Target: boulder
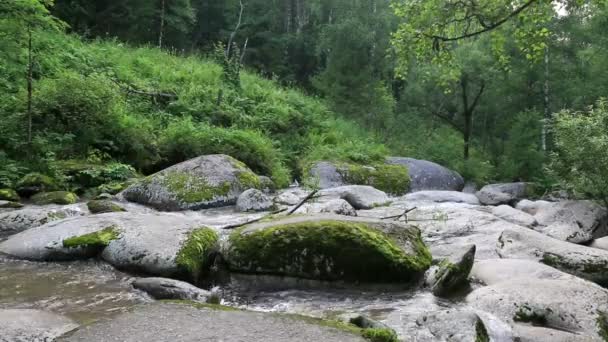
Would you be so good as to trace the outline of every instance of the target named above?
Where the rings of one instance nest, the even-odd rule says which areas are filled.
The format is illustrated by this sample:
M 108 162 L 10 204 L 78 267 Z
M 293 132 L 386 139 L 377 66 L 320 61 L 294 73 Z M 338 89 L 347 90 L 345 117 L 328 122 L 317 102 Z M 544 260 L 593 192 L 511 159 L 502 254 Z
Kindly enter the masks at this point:
M 0 200 L 0 209 L 19 209 L 24 207 L 24 205 L 20 203 L 11 201 Z
M 51 177 L 38 173 L 31 173 L 26 175 L 19 180 L 16 185 L 16 190 L 21 196 L 28 197 L 41 192 L 51 191 L 58 190 L 58 187 L 56 183 Z
M 470 274 L 472 279 L 477 282 L 487 285 L 492 285 L 519 278 L 530 279 L 562 279 L 566 280 L 575 278 L 573 276 L 541 263 L 532 260 L 520 259 L 489 259 L 485 260 L 476 260 Z
M 427 191 L 421 191 L 408 194 L 403 197 L 404 200 L 409 201 L 426 201 L 440 203 L 448 202 L 455 203 L 464 203 L 472 205 L 479 205 L 480 203 L 476 196 L 472 194 L 454 191 L 442 191 L 431 190 Z
M 258 211 L 264 211 L 271 210 L 274 206 L 273 200 L 267 195 L 261 191 L 256 189 L 249 189 L 242 193 L 238 198 L 236 204 L 236 209 L 241 212 Z
M 46 224 L 46 223 L 75 216 L 81 216 L 86 214 L 86 209 L 85 209 L 79 205 L 71 205 L 69 206 L 48 206 L 31 208 L 31 207 L 5 212 L 0 212 L 0 236 L 15 234 L 28 229 Z
M 327 213 L 340 215 L 351 216 L 357 216 L 357 213 L 353 206 L 346 201 L 342 199 L 334 199 L 329 201 L 322 205 L 320 209 L 320 213 Z
M 414 341 L 419 342 L 442 342 L 455 341 L 488 342 L 490 341 L 488 330 L 480 316 L 472 310 L 466 309 L 453 309 L 428 313 L 418 318 L 416 322 L 420 328 L 416 333 Z M 507 327 L 507 335 L 510 335 Z
M 53 204 L 64 205 L 75 204 L 78 200 L 78 196 L 72 192 L 64 191 L 56 191 L 52 192 L 45 192 L 39 193 L 31 197 L 32 203 L 38 205 L 44 205 Z
M 504 220 L 512 223 L 518 225 L 526 227 L 531 227 L 537 224 L 536 219 L 531 215 L 507 205 L 500 205 L 492 208 L 492 214 Z
M 411 180 L 410 187 L 410 192 L 426 190 L 437 190 L 460 191 L 464 189 L 464 180 L 458 173 L 435 163 L 429 161 L 400 157 L 391 157 L 387 159 L 387 163 L 394 165 L 402 165 L 407 167 L 409 172 L 409 176 Z
M 336 196 L 347 201 L 350 204 L 357 210 L 364 209 L 371 209 L 378 206 L 387 205 L 390 201 L 390 200 L 387 194 L 370 186 L 354 185 L 344 186 L 320 191 L 320 196 L 334 197 Z
M 255 223 L 241 228 L 231 234 L 224 249 L 224 255 L 231 271 L 239 273 L 275 275 L 318 280 L 340 280 L 352 282 L 412 282 L 418 279 L 431 264 L 431 256 L 421 237 L 418 228 L 398 223 L 366 218 L 331 215 L 310 215 L 285 217 L 270 221 Z
M 98 256 L 117 268 L 136 271 L 158 276 L 187 278 L 196 281 L 203 275 L 208 263 L 207 255 L 214 249 L 218 238 L 217 233 L 209 228 L 202 227 L 197 219 L 173 214 L 143 214 L 122 212 L 70 218 L 34 228 L 13 236 L 0 244 L 0 252 L 22 259 L 40 261 L 70 260 L 83 259 Z
M 147 205 L 163 211 L 196 210 L 230 205 L 234 205 L 238 197 L 244 190 L 261 187 L 259 177 L 242 163 L 231 157 L 224 155 L 208 155 L 195 158 L 170 167 L 146 178 L 131 186 L 121 193 L 122 197 L 129 201 Z
M 474 262 L 476 247 L 475 245 L 471 245 L 441 261 L 438 266 L 437 271 L 432 275 L 431 286 L 432 293 L 438 296 L 448 296 L 459 290 L 464 286 L 468 284 L 468 277 Z
M 281 342 L 289 341 L 294 342 L 324 341 L 331 342 L 363 342 L 367 341 L 355 329 L 339 328 L 339 325 L 328 323 L 318 319 L 272 313 L 251 312 L 204 304 L 153 303 L 138 307 L 111 320 L 94 323 L 58 340 L 66 342 L 104 342 L 117 341 L 130 342 L 153 341 L 173 341 L 188 342 L 211 341 L 233 342 L 250 341 Z
M 593 236 L 589 233 L 582 230 L 579 226 L 571 224 L 561 222 L 557 222 L 547 226 L 539 225 L 532 227 L 532 229 L 550 237 L 563 241 L 579 244 L 583 244 L 592 240 Z
M 533 216 L 536 215 L 540 208 L 545 207 L 543 206 L 551 205 L 551 202 L 540 200 L 534 201 L 526 199 L 523 199 L 516 204 L 515 208 Z
M 302 200 L 308 196 L 309 192 L 304 190 L 300 188 L 293 188 L 287 189 L 282 191 L 275 197 L 274 202 L 280 205 L 286 205 L 291 206 L 296 205 Z
M 517 183 L 512 183 L 492 184 L 484 186 L 481 190 L 476 193 L 476 195 L 482 204 L 487 205 L 515 204 L 518 200 L 526 198 L 533 192 L 534 188 L 530 183 L 519 182 Z
M 61 336 L 77 328 L 78 324 L 66 317 L 56 314 L 39 310 L 27 309 L 0 309 L 0 341 L 14 342 L 45 341 L 52 341 Z
M 19 202 L 20 198 L 16 191 L 11 189 L 0 189 L 0 200 L 4 201 Z
M 608 235 L 608 210 L 596 203 L 591 201 L 562 201 L 543 205 L 538 209 L 535 218 L 541 226 L 550 226 L 554 225 L 558 227 L 570 226 L 570 231 L 575 232 L 579 236 L 575 242 L 580 243 L 603 237 Z
M 608 237 L 604 237 L 604 238 L 597 239 L 591 242 L 590 247 L 594 248 L 603 249 L 608 251 Z
M 552 238 L 531 230 L 522 228 L 506 229 L 498 239 L 498 253 L 503 258 L 514 258 L 535 260 L 565 272 L 597 283 L 604 286 L 608 285 L 608 251 L 588 247 L 566 242 Z
M 314 164 L 311 168 L 309 172 L 310 181 L 309 182 L 321 189 L 325 189 L 337 187 L 342 186 L 347 184 L 343 178 L 342 174 L 338 170 L 337 166 L 333 163 L 326 161 L 321 161 Z
M 97 214 L 115 212 L 122 212 L 127 211 L 123 207 L 109 200 L 92 200 L 87 203 L 87 207 L 92 214 Z
M 194 301 L 205 302 L 214 295 L 213 293 L 199 288 L 186 282 L 165 278 L 139 278 L 132 282 L 132 286 L 147 293 L 156 300 L 190 300 Z
M 474 308 L 491 313 L 510 324 L 529 324 L 555 330 L 578 334 L 579 341 L 602 341 L 601 331 L 598 327 L 598 323 L 608 308 L 608 291 L 592 283 L 584 281 L 535 279 L 517 278 L 477 289 L 466 297 L 466 302 Z
M 273 193 L 277 190 L 274 182 L 270 177 L 264 176 L 259 176 L 260 184 L 260 188 L 264 193 L 269 194 Z

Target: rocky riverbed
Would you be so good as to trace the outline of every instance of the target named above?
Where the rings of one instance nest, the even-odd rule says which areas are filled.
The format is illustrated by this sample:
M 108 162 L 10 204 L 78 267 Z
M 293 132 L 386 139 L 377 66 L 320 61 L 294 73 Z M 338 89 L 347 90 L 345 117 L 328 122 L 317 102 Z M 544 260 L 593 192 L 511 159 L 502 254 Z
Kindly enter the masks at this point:
M 95 204 L 45 205 L 1 210 L 0 218 L 0 341 L 58 340 L 63 341 L 174 341 L 236 341 L 251 339 L 267 341 L 307 341 L 320 338 L 329 341 L 607 341 L 608 331 L 608 252 L 606 248 L 608 211 L 591 201 L 532 201 L 524 183 L 487 186 L 475 194 L 446 190 L 424 190 L 395 197 L 368 186 L 345 185 L 324 189 L 303 203 L 311 191 L 296 187 L 273 193 L 246 191 L 239 196 L 229 192 L 237 206 L 191 210 L 172 212 L 157 211 L 158 206 L 180 207 L 166 189 L 161 191 L 157 209 L 129 202 L 121 195 Z M 156 183 L 141 183 L 130 192 L 139 203 L 152 201 L 162 178 Z M 201 203 L 213 203 L 207 196 Z M 99 207 L 118 210 L 92 210 Z

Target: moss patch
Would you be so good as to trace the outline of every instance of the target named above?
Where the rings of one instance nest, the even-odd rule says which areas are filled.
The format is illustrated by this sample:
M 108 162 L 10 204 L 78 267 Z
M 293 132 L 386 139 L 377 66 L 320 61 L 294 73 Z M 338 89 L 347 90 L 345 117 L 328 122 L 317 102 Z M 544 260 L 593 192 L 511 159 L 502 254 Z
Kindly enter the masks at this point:
M 41 193 L 34 195 L 31 199 L 33 203 L 38 205 L 55 204 L 65 205 L 72 204 L 76 203 L 78 200 L 78 196 L 73 193 L 65 191 L 57 191 L 55 192 L 51 192 Z
M 11 189 L 0 189 L 0 200 L 17 202 L 20 201 L 20 198 L 16 191 Z
M 608 286 L 608 261 L 604 260 L 591 260 L 585 263 L 577 263 L 564 258 L 559 255 L 552 253 L 544 253 L 540 261 L 545 264 L 568 273 L 576 275 L 580 277 L 594 282 L 604 287 Z
M 410 231 L 404 237 L 413 247 L 413 253 L 408 253 L 398 246 L 395 240 L 386 234 L 369 226 L 365 223 L 325 220 L 280 225 L 252 232 L 243 233 L 244 227 L 230 235 L 229 263 L 232 270 L 237 272 L 269 274 L 324 280 L 339 280 L 369 282 L 408 282 L 415 279 L 430 266 L 432 257 L 422 241 L 419 232 L 415 234 Z
M 90 212 L 94 214 L 106 213 L 115 212 L 125 212 L 126 210 L 120 206 L 110 201 L 106 200 L 92 200 L 87 203 L 87 206 Z
M 600 312 L 598 317 L 597 319 L 598 335 L 604 340 L 602 341 L 608 342 L 608 316 L 606 313 Z
M 168 190 L 175 195 L 177 199 L 186 203 L 192 203 L 207 202 L 221 196 L 227 196 L 231 189 L 231 185 L 228 181 L 216 186 L 209 185 L 205 179 L 201 177 L 192 175 L 186 172 L 172 172 L 165 175 L 162 181 L 162 184 L 167 187 Z
M 261 189 L 261 182 L 258 176 L 254 173 L 250 171 L 247 171 L 243 170 L 238 173 L 237 177 L 241 186 L 242 190 L 253 189 Z
M 205 268 L 209 266 L 208 257 L 209 253 L 215 248 L 219 238 L 217 233 L 210 228 L 204 227 L 192 231 L 182 246 L 177 255 L 176 260 L 177 265 L 185 275 L 195 281 L 205 274 Z
M 16 188 L 19 193 L 24 193 L 28 195 L 39 192 L 56 190 L 58 187 L 55 181 L 49 176 L 38 173 L 29 173 L 20 179 L 17 183 Z
M 102 230 L 88 234 L 83 235 L 70 238 L 63 240 L 63 246 L 67 248 L 90 247 L 95 247 L 104 248 L 108 246 L 111 241 L 118 239 L 120 235 L 116 226 L 111 226 Z
M 411 181 L 409 176 L 409 172 L 406 166 L 400 165 L 379 164 L 371 166 L 365 166 L 353 164 L 344 164 L 338 164 L 337 169 L 347 183 L 359 185 L 368 185 L 390 194 L 401 195 L 408 191 Z
M 481 319 L 478 319 L 475 326 L 476 332 L 476 337 L 475 342 L 490 342 L 490 339 L 486 328 Z
M 543 327 L 547 325 L 547 321 L 545 315 L 541 314 L 525 306 L 519 308 L 512 319 L 516 322 L 530 323 L 535 326 L 541 326 Z
M 0 208 L 5 209 L 18 209 L 23 207 L 23 204 L 17 202 L 9 201 L 4 201 L 0 200 Z
M 363 329 L 362 336 L 372 342 L 397 342 L 399 341 L 396 333 L 392 329 L 382 328 L 371 328 L 367 329 Z

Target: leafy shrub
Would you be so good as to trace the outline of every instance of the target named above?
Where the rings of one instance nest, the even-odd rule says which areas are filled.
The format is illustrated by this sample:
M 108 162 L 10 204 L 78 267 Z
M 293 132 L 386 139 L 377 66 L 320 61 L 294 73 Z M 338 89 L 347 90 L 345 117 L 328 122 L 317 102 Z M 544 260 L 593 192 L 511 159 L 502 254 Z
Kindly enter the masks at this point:
M 595 106 L 591 107 L 585 112 L 573 112 L 566 110 L 556 114 L 552 129 L 555 140 L 555 150 L 551 157 L 550 171 L 561 180 L 561 186 L 583 196 L 602 200 L 608 207 L 608 152 L 608 104 L 605 100 L 599 100 Z
M 138 177 L 135 169 L 129 165 L 116 162 L 112 162 L 105 164 L 95 164 L 87 161 L 73 160 L 63 161 L 59 163 L 61 171 L 65 176 L 66 181 L 73 190 L 80 191 L 89 188 L 97 187 L 106 184 L 123 182 L 131 178 Z

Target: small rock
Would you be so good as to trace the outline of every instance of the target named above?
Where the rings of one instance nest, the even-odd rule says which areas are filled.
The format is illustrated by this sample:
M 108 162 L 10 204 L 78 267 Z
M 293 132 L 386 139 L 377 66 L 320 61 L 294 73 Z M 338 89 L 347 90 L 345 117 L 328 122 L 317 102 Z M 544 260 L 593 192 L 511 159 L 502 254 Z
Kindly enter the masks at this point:
M 249 189 L 242 193 L 238 198 L 236 204 L 236 209 L 241 212 L 262 211 L 266 211 L 272 209 L 274 205 L 272 199 L 261 191 L 256 189 Z
M 464 203 L 474 205 L 479 205 L 480 203 L 478 199 L 475 195 L 461 192 L 453 191 L 432 191 L 421 191 L 408 194 L 403 197 L 404 200 L 409 201 L 427 201 L 439 203 L 449 202 L 454 203 Z
M 38 310 L 28 309 L 0 309 L 0 341 L 12 342 L 47 341 L 52 341 L 61 336 L 77 328 L 78 324 L 66 317 L 52 313 Z
M 87 202 L 87 206 L 89 210 L 92 214 L 96 214 L 116 212 L 125 212 L 126 210 L 122 207 L 108 200 L 95 200 Z
M 527 227 L 531 227 L 537 224 L 536 219 L 531 215 L 507 205 L 500 205 L 492 208 L 492 214 L 506 221 L 519 225 Z
M 431 291 L 437 296 L 447 296 L 461 288 L 468 283 L 468 277 L 474 263 L 476 247 L 475 245 L 471 245 L 461 252 L 453 255 L 441 261 L 436 272 L 432 277 Z
M 390 201 L 390 200 L 387 194 L 370 186 L 352 185 L 345 186 L 324 190 L 320 192 L 320 196 L 333 196 L 337 195 L 341 198 L 345 200 L 357 210 L 366 209 L 371 209 L 375 207 L 387 205 Z
M 550 202 L 541 200 L 533 201 L 526 199 L 522 199 L 524 200 L 519 201 L 515 207 L 517 209 L 533 216 L 536 215 L 539 210 L 545 206 L 553 204 Z
M 517 183 L 490 184 L 485 186 L 479 191 L 476 194 L 482 204 L 487 205 L 493 205 L 510 204 L 515 202 L 520 199 L 524 199 L 530 192 L 533 186 L 529 183 L 518 182 L 520 183 Z
M 300 188 L 295 188 L 293 189 L 289 189 L 281 191 L 279 195 L 275 197 L 274 202 L 280 205 L 286 205 L 291 206 L 296 205 L 310 193 Z
M 174 279 L 151 277 L 153 278 L 137 278 L 132 284 L 134 288 L 144 291 L 154 298 L 158 300 L 174 299 L 175 300 L 191 300 L 195 301 L 206 302 L 208 298 L 212 297 L 213 293 L 199 288 L 186 282 L 175 280 Z
M 357 212 L 348 202 L 342 199 L 335 199 L 329 201 L 322 206 L 320 210 L 321 213 L 331 213 L 339 215 L 352 216 L 357 216 Z
M 484 322 L 477 313 L 469 309 L 463 309 L 461 310 L 447 310 L 429 313 L 417 319 L 416 322 L 420 328 L 416 333 L 414 341 L 421 342 L 450 341 L 465 341 L 490 342 L 490 334 Z M 509 328 L 504 325 L 501 332 L 496 332 L 503 336 L 508 334 L 512 339 L 512 334 Z

